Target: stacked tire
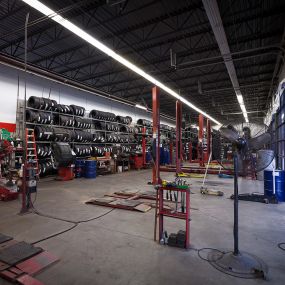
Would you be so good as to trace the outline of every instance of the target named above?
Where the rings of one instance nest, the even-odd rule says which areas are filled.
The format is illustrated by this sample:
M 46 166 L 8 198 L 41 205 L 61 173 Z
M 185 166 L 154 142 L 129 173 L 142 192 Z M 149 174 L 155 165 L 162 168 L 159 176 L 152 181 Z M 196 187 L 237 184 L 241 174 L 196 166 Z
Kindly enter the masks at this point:
M 39 124 L 52 124 L 53 122 L 53 114 L 48 112 L 49 113 L 45 112 L 36 111 L 28 109 L 26 111 L 26 121 L 29 122 Z
M 93 156 L 97 156 L 99 157 L 104 156 L 105 152 L 105 151 L 104 147 L 100 146 L 92 146 L 92 154 Z
M 106 123 L 105 122 L 95 121 L 94 124 L 95 129 L 98 130 L 106 130 Z
M 78 130 L 73 131 L 75 132 L 75 140 L 73 141 L 86 143 L 88 142 L 92 142 L 93 140 L 93 134 L 91 133 Z
M 73 115 L 79 116 L 83 117 L 85 113 L 85 108 L 80 106 L 75 105 L 71 105 L 69 106 L 71 109 L 71 111 Z
M 53 174 L 54 171 L 54 167 L 51 161 L 40 161 L 39 164 L 39 174 L 41 177 L 45 177 L 44 176 Z
M 40 158 L 47 158 L 51 156 L 52 152 L 51 146 L 50 145 L 42 144 L 37 144 L 37 156 Z
M 113 123 L 109 122 L 111 123 L 106 123 L 106 130 L 109 131 L 118 132 L 119 130 L 119 126 L 115 123 Z
M 107 112 L 96 110 L 91 110 L 89 114 L 89 117 L 95 119 L 99 120 L 103 120 L 112 122 L 116 121 L 116 115 L 113 113 Z
M 54 138 L 53 133 L 53 129 L 51 127 L 47 126 L 36 126 L 34 129 L 35 137 L 36 141 L 53 141 Z
M 57 111 L 57 102 L 54 100 L 48 98 L 44 98 L 33 96 L 31 96 L 28 100 L 27 105 L 28 107 L 40 110 L 55 111 Z
M 91 156 L 92 152 L 92 146 L 88 145 L 85 145 L 75 144 L 73 148 L 74 151 L 77 157 L 87 157 Z
M 105 141 L 105 137 L 104 133 L 98 132 L 97 132 L 93 134 L 93 140 L 91 141 L 98 143 L 104 143 Z
M 62 126 L 71 127 L 73 127 L 75 123 L 73 116 L 67 115 L 55 114 L 54 118 L 55 124 Z
M 151 127 L 152 126 L 152 122 L 148 120 L 144 119 L 138 119 L 137 122 L 138 125 L 147 127 Z
M 68 114 L 72 115 L 73 113 L 73 111 L 71 107 L 67 105 L 61 104 L 57 104 L 57 112 L 64 114 Z
M 71 141 L 70 136 L 71 136 L 71 132 L 65 129 L 61 128 L 55 128 L 57 127 L 53 128 L 53 137 L 55 142 L 67 142 Z
M 125 124 L 127 125 L 131 124 L 132 120 L 132 118 L 128 116 L 124 117 L 125 116 L 116 116 L 116 121 L 121 124 Z
M 85 118 L 75 117 L 75 128 L 90 129 L 92 124 L 91 123 L 90 119 Z

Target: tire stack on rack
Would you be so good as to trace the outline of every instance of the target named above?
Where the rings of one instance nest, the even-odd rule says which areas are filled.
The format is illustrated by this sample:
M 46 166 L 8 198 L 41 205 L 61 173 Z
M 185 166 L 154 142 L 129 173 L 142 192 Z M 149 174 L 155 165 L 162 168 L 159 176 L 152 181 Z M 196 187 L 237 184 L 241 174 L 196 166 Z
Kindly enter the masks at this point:
M 41 177 L 52 174 L 54 172 L 54 168 L 51 155 L 52 155 L 52 150 L 50 145 L 46 144 L 37 144 L 37 154 L 39 161 L 39 174 Z
M 77 157 L 100 156 L 104 156 L 106 152 L 118 154 L 119 150 L 125 153 L 130 153 L 135 146 L 130 145 L 136 143 L 142 126 L 146 126 L 150 134 L 152 124 L 150 121 L 142 119 L 138 120 L 139 126 L 131 126 L 132 118 L 128 116 L 117 116 L 113 113 L 96 110 L 92 110 L 87 117 L 85 108 L 75 105 L 69 105 L 59 104 L 55 101 L 47 98 L 42 98 L 33 96 L 28 99 L 26 114 L 26 118 L 29 126 L 34 127 L 36 140 L 38 147 L 38 152 L 40 160 L 40 170 L 43 175 L 49 172 L 52 167 L 51 163 L 46 163 L 49 159 L 51 142 L 66 142 L 70 143 Z M 111 145 L 113 144 L 123 144 L 119 146 Z
M 104 133 L 100 132 L 95 132 L 97 133 L 92 134 L 93 138 L 92 142 L 100 143 L 104 143 L 105 141 L 105 137 Z
M 113 113 L 107 112 L 96 110 L 91 110 L 89 114 L 89 117 L 97 120 L 107 121 L 114 122 L 116 121 L 116 115 Z
M 92 146 L 90 145 L 85 145 L 75 144 L 73 148 L 74 151 L 77 157 L 86 157 L 91 156 L 92 152 Z
M 74 116 L 69 115 L 55 114 L 54 115 L 54 124 L 57 125 L 65 127 L 74 127 L 75 123 L 75 121 L 73 117 Z
M 92 149 L 92 155 L 96 157 L 101 157 L 105 155 L 105 150 L 103 146 L 94 146 L 93 144 Z
M 144 119 L 138 119 L 137 122 L 138 125 L 146 127 L 152 127 L 152 122 L 148 120 Z
M 45 160 L 47 161 L 41 160 L 40 159 L 38 166 L 39 164 L 39 175 L 42 177 L 53 174 L 55 173 L 55 169 L 51 160 Z
M 132 122 L 132 118 L 128 116 L 124 117 L 125 116 L 116 116 L 116 121 L 121 124 L 130 125 Z
M 34 109 L 50 111 L 57 111 L 58 105 L 56 101 L 48 98 L 44 98 L 32 96 L 28 99 L 27 106 Z
M 35 137 L 36 141 L 53 141 L 54 139 L 54 137 L 53 128 L 49 126 L 40 126 L 36 125 L 34 129 Z

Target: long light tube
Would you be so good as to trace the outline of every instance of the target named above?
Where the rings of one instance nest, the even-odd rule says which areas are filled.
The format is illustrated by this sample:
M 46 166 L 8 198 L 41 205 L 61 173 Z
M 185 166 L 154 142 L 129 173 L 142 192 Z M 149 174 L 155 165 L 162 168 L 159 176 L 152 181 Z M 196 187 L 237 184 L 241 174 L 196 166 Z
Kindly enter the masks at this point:
M 116 60 L 128 68 L 163 90 L 186 105 L 198 112 L 217 124 L 221 126 L 221 123 L 203 111 L 181 96 L 176 92 L 165 85 L 150 75 L 140 68 L 121 56 L 98 40 L 68 20 L 64 18 L 38 0 L 21 0 L 24 2 L 59 24 L 78 36 L 87 42 L 100 50 L 104 53 Z
M 135 107 L 145 110 L 147 110 L 147 107 L 143 106 L 139 104 L 136 104 Z

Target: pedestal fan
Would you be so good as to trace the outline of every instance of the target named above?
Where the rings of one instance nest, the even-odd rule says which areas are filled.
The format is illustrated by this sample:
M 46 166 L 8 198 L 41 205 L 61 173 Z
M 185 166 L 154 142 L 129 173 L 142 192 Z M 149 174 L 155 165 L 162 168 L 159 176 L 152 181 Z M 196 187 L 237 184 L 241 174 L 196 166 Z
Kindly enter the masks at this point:
M 272 161 L 274 157 L 274 151 L 264 148 L 271 141 L 271 135 L 263 130 L 263 128 L 252 137 L 252 129 L 248 126 L 242 127 L 240 132 L 239 130 L 231 125 L 221 127 L 219 131 L 213 136 L 213 156 L 223 168 L 234 170 L 234 226 L 233 230 L 234 242 L 234 249 L 225 253 L 220 251 L 210 251 L 208 255 L 208 260 L 213 267 L 223 272 L 237 277 L 248 278 L 266 278 L 267 269 L 263 261 L 257 257 L 247 252 L 240 251 L 239 246 L 238 223 L 238 176 L 246 176 L 250 172 L 258 172 L 266 168 Z M 231 144 L 232 154 L 232 163 L 222 152 L 223 148 L 223 144 Z

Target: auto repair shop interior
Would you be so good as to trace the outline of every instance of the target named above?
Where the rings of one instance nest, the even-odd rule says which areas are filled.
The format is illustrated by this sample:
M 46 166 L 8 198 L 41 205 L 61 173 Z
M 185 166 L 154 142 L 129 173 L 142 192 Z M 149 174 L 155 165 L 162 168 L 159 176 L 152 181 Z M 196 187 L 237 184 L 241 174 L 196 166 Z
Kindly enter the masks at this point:
M 33 285 L 107 285 L 238 284 L 258 285 L 263 284 L 285 285 L 285 1 L 279 0 L 76 0 L 0 0 L 0 285 L 14 284 Z

